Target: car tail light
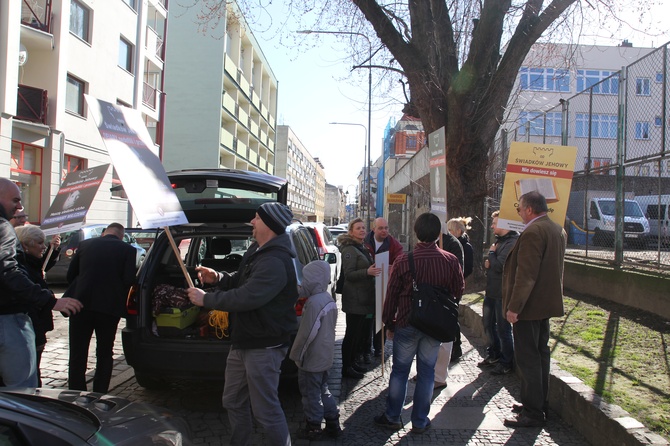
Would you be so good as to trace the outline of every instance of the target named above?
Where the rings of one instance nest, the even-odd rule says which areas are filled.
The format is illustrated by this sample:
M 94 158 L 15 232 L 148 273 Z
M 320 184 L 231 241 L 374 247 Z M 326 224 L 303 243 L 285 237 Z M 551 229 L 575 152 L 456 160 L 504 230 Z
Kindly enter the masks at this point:
M 126 304 L 126 308 L 128 315 L 138 315 L 138 292 L 137 285 L 132 285 L 129 291 Z
M 317 250 L 320 257 L 323 258 L 327 252 L 325 245 L 318 231 L 315 228 L 314 232 L 317 244 Z

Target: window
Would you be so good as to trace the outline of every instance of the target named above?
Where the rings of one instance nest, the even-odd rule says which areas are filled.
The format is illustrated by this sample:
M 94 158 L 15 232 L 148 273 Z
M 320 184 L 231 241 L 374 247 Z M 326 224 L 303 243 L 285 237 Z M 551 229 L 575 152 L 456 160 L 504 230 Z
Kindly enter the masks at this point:
M 605 175 L 609 175 L 609 167 L 611 164 L 611 158 L 591 158 L 591 169 L 593 170 L 593 174 Z M 585 170 L 589 168 L 589 161 L 588 157 L 584 157 L 584 168 Z
M 591 117 L 591 129 L 590 136 L 593 138 L 597 138 L 616 139 L 617 135 L 617 115 L 593 114 Z M 589 137 L 589 114 L 580 114 L 576 114 L 575 133 L 575 137 Z
M 62 182 L 69 173 L 86 169 L 86 161 L 85 159 L 69 155 L 64 155 L 64 163 L 62 171 L 62 178 L 61 180 Z
M 636 176 L 649 176 L 650 174 L 650 167 L 647 165 L 643 165 L 641 166 L 639 165 L 634 167 L 634 171 Z
M 541 91 L 570 92 L 569 82 L 570 84 L 570 79 L 568 70 L 557 70 L 549 68 L 532 68 L 522 67 L 519 72 L 520 74 L 520 85 L 522 90 Z
M 133 72 L 133 45 L 121 36 L 119 43 L 118 66 L 122 68 L 131 73 Z
M 619 81 L 617 76 L 618 72 L 603 70 L 577 70 L 577 91 L 580 92 L 589 88 L 595 94 L 605 94 L 614 95 L 618 94 Z
M 519 118 L 519 122 L 522 126 L 519 131 L 519 135 L 526 135 L 528 130 L 532 136 L 540 136 L 544 135 L 549 136 L 561 136 L 562 126 L 562 114 L 559 112 L 552 112 L 544 114 L 537 112 L 521 112 Z M 528 125 L 525 123 L 531 123 Z
M 635 125 L 635 139 L 642 140 L 646 140 L 650 139 L 649 132 L 650 123 L 648 122 L 636 122 Z
M 655 78 L 656 83 L 662 83 L 663 81 L 663 77 L 664 77 L 662 72 L 657 72 Z
M 637 78 L 636 81 L 636 95 L 641 96 L 650 96 L 650 79 L 648 78 Z
M 417 137 L 414 135 L 408 135 L 407 140 L 406 149 L 409 150 L 416 151 L 417 145 Z
M 68 74 L 67 79 L 66 97 L 65 106 L 66 110 L 81 116 L 84 116 L 84 97 L 86 86 L 85 82 L 73 76 Z
M 134 10 L 136 10 L 136 0 L 121 0 L 128 5 Z
M 658 127 L 662 126 L 662 118 L 660 116 L 656 116 L 655 119 L 654 124 L 657 128 Z
M 70 17 L 70 23 L 69 28 L 70 32 L 86 42 L 90 42 L 90 34 L 89 30 L 90 24 L 90 10 L 77 0 L 71 0 Z

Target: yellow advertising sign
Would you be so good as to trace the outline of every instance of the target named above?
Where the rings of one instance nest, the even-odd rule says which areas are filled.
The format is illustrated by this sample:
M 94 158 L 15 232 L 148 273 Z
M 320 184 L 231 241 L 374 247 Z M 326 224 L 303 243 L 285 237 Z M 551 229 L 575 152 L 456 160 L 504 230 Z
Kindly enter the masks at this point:
M 564 227 L 564 224 L 570 193 L 577 148 L 573 146 L 563 146 L 538 143 L 531 143 L 513 142 L 510 148 L 503 190 L 498 226 L 504 229 L 522 231 L 525 225 L 517 213 L 519 197 L 530 191 L 538 191 L 546 198 L 549 210 L 548 215 L 553 221 Z
M 387 203 L 390 204 L 406 204 L 406 194 L 400 194 L 388 193 L 386 199 Z

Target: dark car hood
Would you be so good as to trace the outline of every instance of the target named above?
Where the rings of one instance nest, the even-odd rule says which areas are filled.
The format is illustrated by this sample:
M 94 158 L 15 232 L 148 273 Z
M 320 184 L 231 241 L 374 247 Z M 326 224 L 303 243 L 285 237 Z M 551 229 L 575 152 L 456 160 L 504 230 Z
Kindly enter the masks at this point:
M 173 416 L 170 412 L 144 403 L 135 403 L 122 398 L 90 392 L 50 389 L 32 389 L 28 388 L 9 391 L 0 391 L 0 408 L 27 415 L 58 426 L 85 440 L 97 435 L 103 443 L 111 441 L 113 445 L 128 437 L 128 428 L 136 420 L 152 417 L 163 422 L 166 430 L 172 428 L 171 423 Z M 124 425 L 124 428 L 114 429 L 114 426 Z M 176 424 L 184 423 L 179 419 Z

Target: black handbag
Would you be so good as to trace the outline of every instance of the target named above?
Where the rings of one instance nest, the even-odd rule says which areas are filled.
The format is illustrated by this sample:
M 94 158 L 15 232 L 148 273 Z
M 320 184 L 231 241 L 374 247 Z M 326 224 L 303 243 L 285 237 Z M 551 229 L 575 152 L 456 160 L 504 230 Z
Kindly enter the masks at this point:
M 458 303 L 447 288 L 424 283 L 416 284 L 416 274 L 413 253 L 408 253 L 410 271 L 412 276 L 412 301 L 409 319 L 410 324 L 427 335 L 441 342 L 449 342 L 455 340 L 460 334 L 458 315 Z

